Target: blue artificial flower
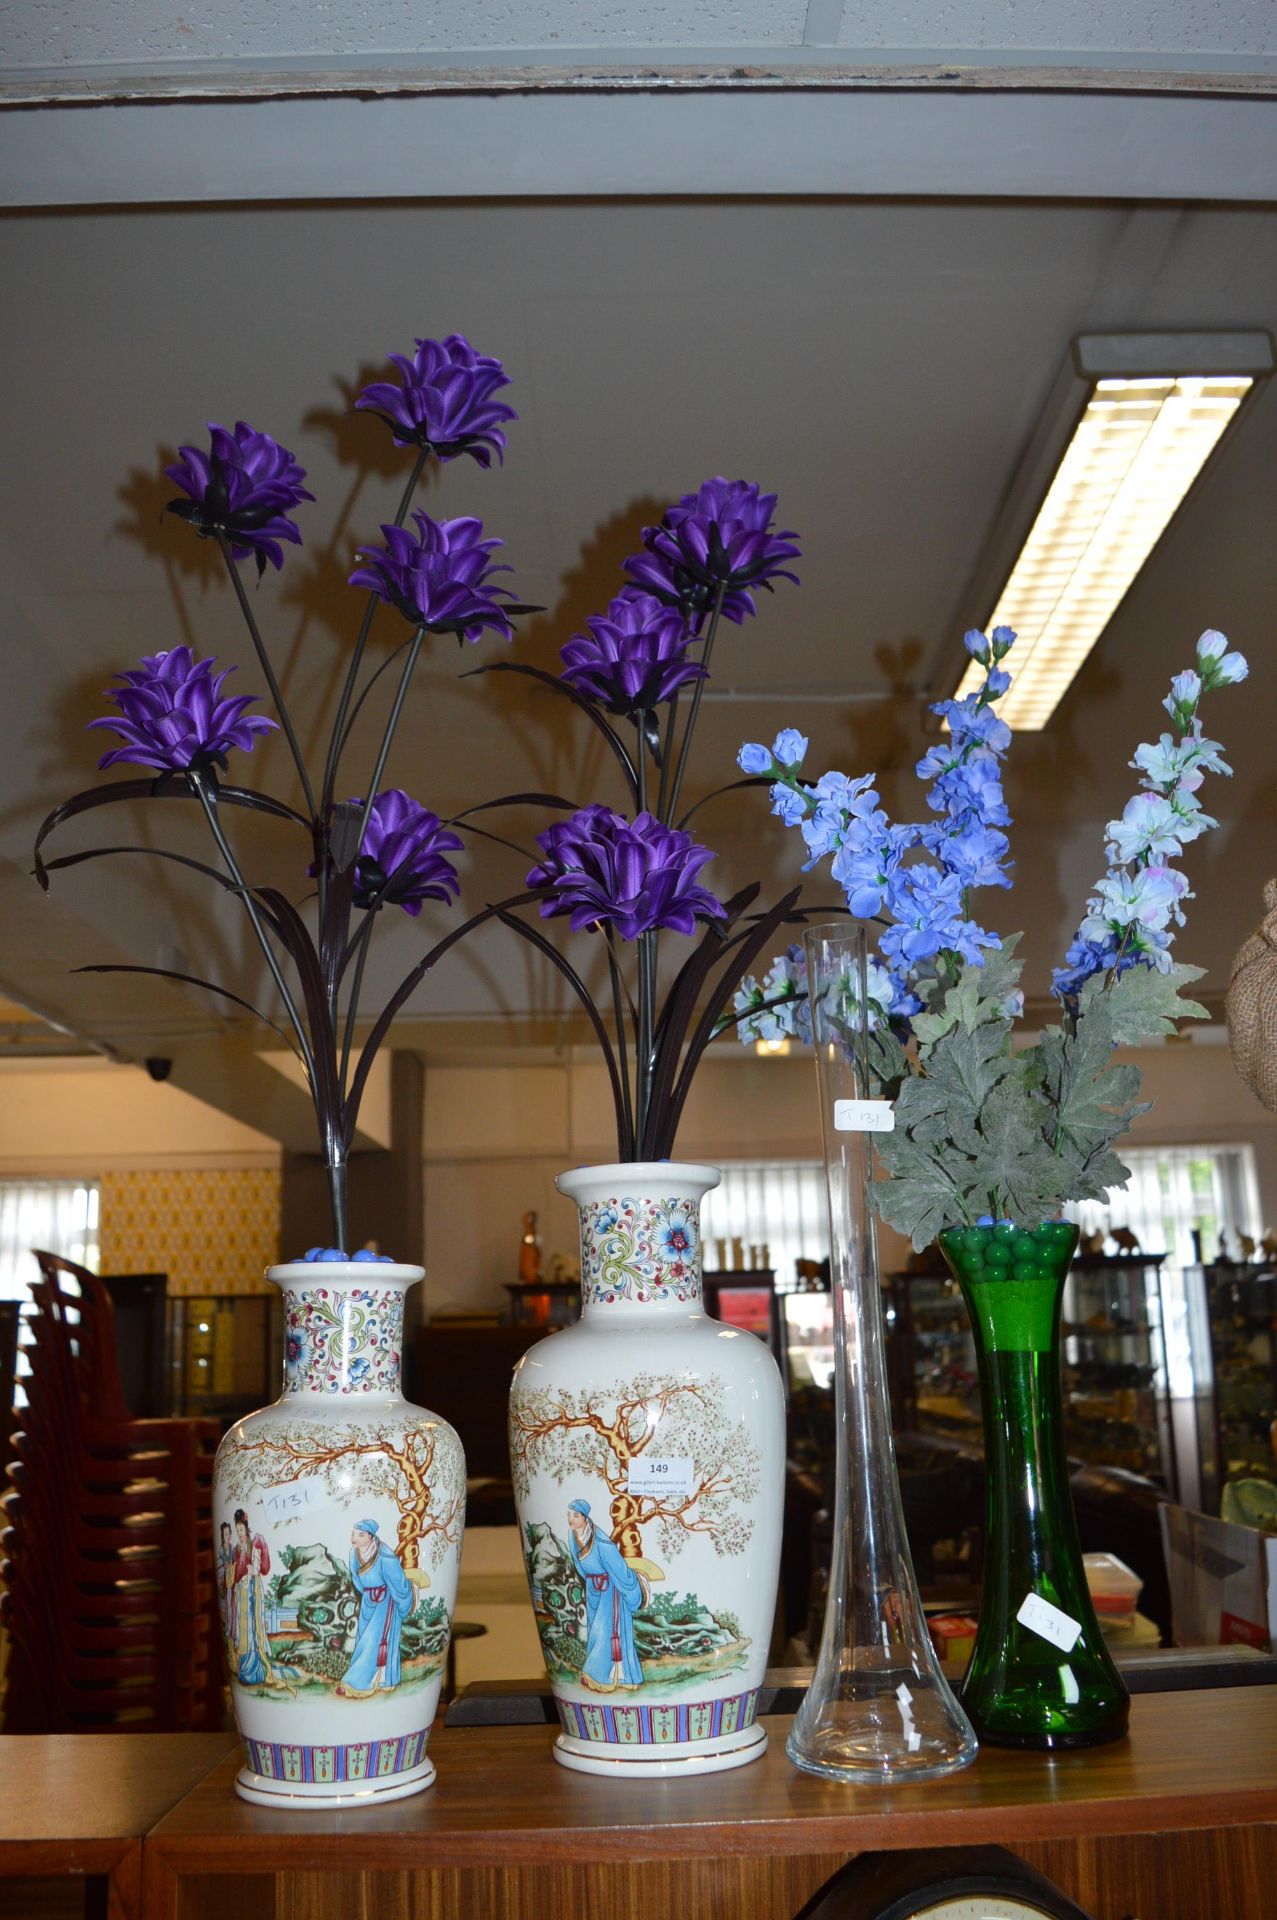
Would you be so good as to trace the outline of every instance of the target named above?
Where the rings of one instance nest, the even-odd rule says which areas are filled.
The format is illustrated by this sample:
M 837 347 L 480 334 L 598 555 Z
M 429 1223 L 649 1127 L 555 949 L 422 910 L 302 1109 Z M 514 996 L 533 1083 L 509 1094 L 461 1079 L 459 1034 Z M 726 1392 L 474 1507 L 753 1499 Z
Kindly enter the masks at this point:
M 771 771 L 773 763 L 771 754 L 767 748 L 757 743 L 749 743 L 742 746 L 737 755 L 738 764 L 747 775 L 762 775 Z
M 792 768 L 800 764 L 808 749 L 809 743 L 808 738 L 793 728 L 781 730 L 773 744 L 772 755 L 777 763 L 787 768 Z
M 753 975 L 743 978 L 734 997 L 733 1005 L 739 1037 L 746 1042 L 771 1041 L 794 1036 L 807 1045 L 811 1040 L 811 1013 L 807 998 L 807 977 L 805 957 L 802 947 L 795 944 L 774 959 L 761 985 Z
M 920 833 L 920 840 L 965 887 L 992 886 L 1010 887 L 1012 883 L 1008 871 L 1009 842 L 1006 834 L 997 829 L 972 821 L 958 831 L 942 826 L 925 826 Z
M 778 782 L 771 788 L 771 810 L 788 826 L 801 825 L 809 810 L 810 804 L 804 792 Z
M 852 823 L 831 864 L 831 875 L 844 890 L 850 912 L 858 918 L 873 918 L 882 911 L 883 898 L 905 854 L 913 843 L 911 829 L 891 826 L 884 812 L 878 811 L 864 819 Z
M 995 752 L 1002 753 L 1009 747 L 1012 736 L 1009 727 L 984 700 L 983 694 L 973 694 L 960 701 L 952 700 L 932 704 L 931 710 L 946 720 L 956 740 L 963 744 L 969 739 L 974 739 Z
M 827 772 L 807 792 L 815 804 L 811 814 L 800 822 L 809 851 L 808 867 L 841 846 L 854 821 L 872 818 L 878 805 L 878 795 L 873 786 L 873 774 L 852 779 L 838 772 Z
M 982 949 L 1001 946 L 997 936 L 984 931 L 965 917 L 963 884 L 956 873 L 944 873 L 928 863 L 900 867 L 890 879 L 885 906 L 896 924 L 887 928 L 880 941 L 881 952 L 890 959 L 900 957 L 912 967 L 935 958 L 940 952 L 954 952 L 974 964 L 982 964 Z
M 805 871 L 827 858 L 852 914 L 861 919 L 885 917 L 889 923 L 879 942 L 883 1017 L 904 1023 L 925 1004 L 915 988 L 923 978 L 934 981 L 938 956 L 945 953 L 977 965 L 1001 942 L 968 917 L 966 895 L 974 886 L 1009 885 L 1009 843 L 1002 829 L 1011 823 L 1001 784 L 1000 761 L 1011 741 L 1011 729 L 998 717 L 994 704 L 1010 685 L 1010 675 L 997 665 L 1015 643 L 1014 630 L 999 626 L 991 638 L 973 629 L 964 639 L 968 653 L 985 667 L 984 683 L 977 693 L 933 706 L 951 730 L 917 762 L 933 819 L 925 824 L 892 823 L 880 806 L 873 774 L 856 777 L 829 771 L 811 787 L 788 779 L 772 786 L 772 810 L 787 824 L 800 828 L 807 848 Z M 784 1028 L 790 996 L 776 990 L 778 961 L 761 988 L 751 977 L 736 998 L 743 1038 L 764 1037 L 764 1027 Z M 761 747 L 742 748 L 740 763 L 748 772 L 780 760 L 795 732 L 787 729 L 767 756 Z M 769 997 L 781 1003 L 761 1013 Z

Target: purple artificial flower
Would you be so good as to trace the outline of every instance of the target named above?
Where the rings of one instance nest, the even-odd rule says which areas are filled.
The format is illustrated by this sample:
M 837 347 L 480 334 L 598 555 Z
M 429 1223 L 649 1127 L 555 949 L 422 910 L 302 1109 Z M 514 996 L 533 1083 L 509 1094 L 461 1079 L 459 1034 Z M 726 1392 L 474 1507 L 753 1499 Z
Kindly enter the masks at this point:
M 689 622 L 699 626 L 722 590 L 724 616 L 738 623 L 756 610 L 749 588 L 760 586 L 770 588 L 774 578 L 786 578 L 797 584 L 797 576 L 784 570 L 782 562 L 800 556 L 792 532 L 771 530 L 777 496 L 762 494 L 756 484 L 719 477 L 707 481 L 667 510 L 659 526 L 643 529 L 644 553 L 627 559 L 626 568 L 636 585 L 679 609 Z
M 462 838 L 442 825 L 440 818 L 397 788 L 380 792 L 374 800 L 355 866 L 354 905 L 362 909 L 389 904 L 399 905 L 412 917 L 419 915 L 423 901 L 431 899 L 449 902 L 458 897 L 459 883 L 453 864 L 446 856 L 463 848 Z M 354 799 L 349 806 L 362 808 L 363 799 Z
M 725 918 L 723 904 L 695 878 L 713 855 L 686 832 L 664 826 L 649 813 L 640 813 L 632 824 L 606 806 L 590 805 L 536 835 L 546 858 L 527 874 L 527 886 L 542 895 L 541 918 L 569 914 L 574 932 L 613 924 L 623 939 L 632 940 L 656 928 L 691 934 L 697 921 Z
M 159 773 L 203 770 L 213 763 L 225 769 L 227 752 L 232 748 L 251 751 L 257 735 L 277 728 L 277 722 L 264 715 L 248 715 L 246 710 L 258 696 L 222 697 L 221 689 L 232 667 L 215 674 L 213 657 L 196 662 L 189 646 L 182 646 L 144 658 L 139 669 L 124 671 L 116 677 L 124 684 L 105 690 L 119 708 L 121 717 L 103 717 L 90 722 L 88 727 L 113 729 L 127 743 L 106 753 L 98 764 L 104 769 L 120 762 L 155 768 Z
M 490 554 L 504 543 L 495 538 L 483 539 L 482 521 L 471 517 L 436 522 L 422 510 L 413 512 L 417 536 L 403 528 L 383 524 L 386 548 L 359 549 L 358 555 L 365 563 L 349 576 L 349 584 L 368 588 L 401 613 L 411 625 L 436 633 L 452 632 L 460 640 L 476 641 L 488 626 L 510 640 L 513 629 L 499 598 L 510 598 L 506 589 L 489 585 L 490 574 L 510 569 L 490 565 Z
M 686 682 L 705 677 L 705 667 L 685 658 L 689 639 L 681 615 L 650 594 L 626 589 L 610 603 L 607 614 L 587 619 L 588 634 L 575 634 L 562 648 L 564 682 L 602 702 L 610 712 L 631 717 L 650 710 L 671 699 Z
M 301 534 L 287 514 L 302 501 L 315 498 L 301 484 L 306 475 L 292 453 L 270 437 L 239 421 L 232 432 L 210 422 L 211 445 L 208 454 L 192 446 L 179 447 L 180 461 L 166 469 L 166 473 L 190 498 L 168 502 L 167 510 L 186 520 L 202 537 L 225 534 L 236 560 L 254 554 L 260 576 L 268 559 L 277 569 L 282 567 L 281 539 L 301 545 Z
M 491 397 L 510 381 L 498 359 L 477 353 L 463 336 L 454 333 L 442 341 L 418 339 L 413 359 L 395 353 L 388 356 L 402 376 L 402 385 L 377 381 L 361 391 L 354 407 L 376 413 L 390 428 L 396 445 L 414 445 L 433 452 L 443 462 L 468 453 L 481 467 L 488 468 L 494 453 L 500 462 L 507 441 L 501 424 L 519 418 L 512 407 Z

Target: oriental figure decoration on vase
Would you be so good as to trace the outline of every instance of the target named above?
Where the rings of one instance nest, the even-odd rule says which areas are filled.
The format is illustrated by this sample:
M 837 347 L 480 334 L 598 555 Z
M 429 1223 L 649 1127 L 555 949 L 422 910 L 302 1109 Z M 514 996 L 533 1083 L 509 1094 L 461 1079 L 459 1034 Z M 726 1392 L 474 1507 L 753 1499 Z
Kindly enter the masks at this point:
M 337 1805 L 416 1792 L 434 1777 L 425 1742 L 439 1699 L 456 1587 L 465 1502 L 465 1478 L 460 1443 L 446 1422 L 405 1402 L 398 1387 L 403 1291 L 421 1269 L 352 1263 L 273 1268 L 286 1296 L 286 1384 L 278 1402 L 232 1427 L 219 1451 L 216 1478 L 221 1615 L 246 1764 L 236 1785 L 243 1796 L 267 1804 Z
M 632 1163 L 562 1175 L 559 1185 L 582 1205 L 583 1318 L 529 1351 L 516 1371 L 510 1411 L 512 1469 L 533 1609 L 563 1728 L 555 1757 L 579 1770 L 635 1777 L 673 1775 L 738 1766 L 760 1755 L 766 1737 L 754 1721 L 775 1609 L 784 1464 L 783 1399 L 775 1363 L 763 1343 L 705 1317 L 700 1298 L 699 1197 L 718 1177 L 709 1168 Z

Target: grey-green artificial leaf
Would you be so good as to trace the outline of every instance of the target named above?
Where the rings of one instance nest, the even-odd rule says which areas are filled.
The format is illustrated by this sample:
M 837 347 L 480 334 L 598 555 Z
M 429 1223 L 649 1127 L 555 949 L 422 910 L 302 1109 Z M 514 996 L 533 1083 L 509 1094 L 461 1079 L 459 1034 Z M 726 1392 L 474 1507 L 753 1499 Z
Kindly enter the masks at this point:
M 1207 1010 L 1197 1002 L 1183 998 L 1180 990 L 1203 976 L 1204 969 L 1175 964 L 1165 974 L 1148 967 L 1132 967 L 1106 986 L 1099 976 L 1085 984 L 1079 997 L 1079 1016 L 1088 1015 L 1092 1009 L 1107 1005 L 1107 1021 L 1115 1044 L 1133 1045 L 1176 1033 L 1178 1019 L 1207 1019 Z
M 916 1050 L 891 1062 L 901 1075 L 895 1095 L 895 1132 L 877 1137 L 876 1149 L 883 1174 L 871 1193 L 877 1214 L 922 1250 L 940 1230 L 989 1216 L 1030 1221 L 1056 1215 L 1068 1201 L 1102 1197 L 1130 1176 L 1112 1146 L 1149 1104 L 1139 1102 L 1140 1074 L 1135 1065 L 1115 1059 L 1115 1050 L 1174 1031 L 1177 1020 L 1202 1016 L 1202 1009 L 1182 993 L 1201 971 L 1177 965 L 1164 974 L 1143 966 L 1083 989 L 1074 1019 L 1047 1029 L 1035 1046 L 1013 1051 L 1011 1007 L 1021 969 L 1010 940 L 1003 952 L 934 985 L 931 1005 L 913 1020 Z

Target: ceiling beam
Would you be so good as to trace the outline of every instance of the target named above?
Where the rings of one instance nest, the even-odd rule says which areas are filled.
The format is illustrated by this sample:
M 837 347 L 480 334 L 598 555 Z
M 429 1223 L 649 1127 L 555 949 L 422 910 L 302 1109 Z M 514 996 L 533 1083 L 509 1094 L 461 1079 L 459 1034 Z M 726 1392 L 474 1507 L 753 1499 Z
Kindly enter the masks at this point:
M 25 207 L 477 198 L 676 196 L 800 196 L 1258 202 L 1277 200 L 1277 96 L 1203 93 L 1199 75 L 1180 92 L 1061 91 L 1056 74 L 1048 91 L 947 87 L 808 88 L 764 82 L 709 91 L 647 90 L 514 91 L 472 90 L 371 98 L 340 94 L 303 97 L 47 106 L 0 112 L 0 205 Z

